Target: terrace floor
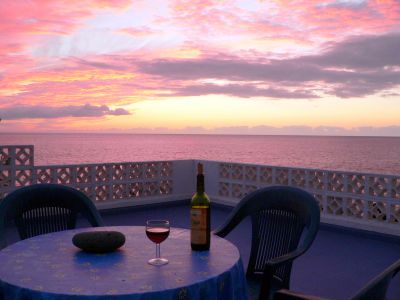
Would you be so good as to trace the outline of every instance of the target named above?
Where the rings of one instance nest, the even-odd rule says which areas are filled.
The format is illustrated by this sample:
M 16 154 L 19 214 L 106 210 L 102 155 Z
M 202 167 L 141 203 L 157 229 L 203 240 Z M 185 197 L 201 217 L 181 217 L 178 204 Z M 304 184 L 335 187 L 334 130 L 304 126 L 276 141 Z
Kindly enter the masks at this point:
M 296 260 L 293 266 L 292 273 L 291 289 L 302 292 L 339 300 L 348 299 L 371 279 L 392 263 L 400 258 L 400 238 L 387 237 L 375 234 L 325 225 L 321 225 L 320 230 L 312 246 L 307 253 Z M 189 228 L 189 201 L 178 203 L 174 205 L 156 205 L 131 208 L 119 209 L 102 213 L 106 225 L 144 225 L 147 219 L 169 219 L 173 227 Z M 251 242 L 251 224 L 249 219 L 246 219 L 226 237 L 239 248 L 245 268 L 247 267 Z M 211 223 L 214 230 L 227 218 L 231 208 L 218 205 L 213 205 Z M 388 299 L 400 299 L 400 275 L 393 280 L 388 293 Z
M 337 300 L 343 300 L 348 299 L 371 279 L 392 263 L 400 258 L 400 238 L 390 237 L 362 231 L 347 229 L 322 224 L 315 241 L 308 252 L 294 262 L 292 273 L 291 289 L 301 292 Z M 168 204 L 156 204 L 137 207 L 113 209 L 101 212 L 106 226 L 143 225 L 147 219 L 168 219 L 173 227 L 189 228 L 189 200 Z M 246 268 L 249 257 L 251 241 L 251 224 L 249 219 L 246 219 L 226 237 L 239 248 L 245 268 Z M 214 230 L 224 222 L 232 208 L 220 205 L 213 205 L 212 210 L 211 225 Z M 388 299 L 400 299 L 400 273 L 391 283 L 388 293 Z M 14 229 L 10 228 L 11 233 L 8 234 L 8 242 L 16 241 L 16 234 Z M 88 226 L 82 223 L 78 225 Z

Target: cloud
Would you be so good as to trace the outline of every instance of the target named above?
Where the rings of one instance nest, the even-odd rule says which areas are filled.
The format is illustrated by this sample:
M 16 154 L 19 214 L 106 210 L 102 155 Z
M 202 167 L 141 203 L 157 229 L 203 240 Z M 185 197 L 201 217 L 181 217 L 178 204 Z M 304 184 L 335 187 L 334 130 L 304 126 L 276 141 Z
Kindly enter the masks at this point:
M 306 56 L 293 60 L 296 62 L 314 63 L 320 66 L 341 67 L 358 70 L 375 70 L 386 67 L 395 66 L 400 66 L 400 56 L 398 55 L 400 47 L 400 33 L 390 33 L 392 34 L 379 35 L 355 36 L 343 42 L 337 44 L 333 44 L 329 50 L 323 54 L 312 56 Z
M 89 104 L 84 104 L 86 105 L 74 106 L 75 105 L 57 107 L 37 105 L 38 106 L 12 106 L 1 108 L 0 113 L 0 117 L 5 120 L 28 119 L 50 119 L 68 117 L 100 117 L 108 115 L 120 116 L 123 115 L 128 115 L 131 113 L 126 110 L 122 108 L 118 108 L 114 110 L 111 109 L 105 105 L 98 106 Z
M 196 127 L 185 127 L 180 129 L 160 128 L 132 128 L 123 130 L 117 129 L 106 131 L 108 132 L 142 133 L 155 134 L 215 134 L 240 135 L 298 135 L 321 136 L 389 136 L 400 137 L 400 125 L 396 125 L 377 127 L 362 127 L 346 128 L 338 126 L 316 126 L 318 127 L 295 125 L 291 125 L 279 127 L 266 125 L 261 125 L 257 126 L 228 126 L 212 128 Z
M 87 59 L 84 59 L 75 57 L 71 57 L 69 60 L 81 66 L 86 66 L 98 69 L 103 69 L 116 70 L 120 71 L 121 70 L 125 70 L 128 69 L 124 66 L 118 65 L 111 63 L 110 64 L 105 62 L 95 61 L 91 61 Z
M 345 128 L 337 126 L 319 126 L 315 127 L 307 126 L 298 126 L 294 125 L 279 127 L 264 125 L 258 126 L 235 126 L 219 127 L 211 129 L 186 127 L 180 130 L 171 130 L 165 129 L 162 133 L 175 133 L 198 134 L 222 134 L 245 135 L 299 135 L 322 136 L 395 136 L 400 137 L 400 125 L 396 125 L 379 127 L 363 127 Z
M 352 8 L 361 8 L 365 7 L 368 3 L 368 1 L 364 0 L 334 0 L 336 1 L 332 1 L 323 3 L 317 5 L 317 7 L 325 7 Z
M 400 33 L 394 33 L 380 36 L 373 35 L 365 36 L 356 36 L 343 42 L 330 45 L 327 51 L 321 54 L 302 56 L 295 58 L 251 61 L 238 58 L 208 58 L 184 60 L 178 59 L 143 61 L 138 63 L 139 71 L 166 79 L 183 82 L 193 80 L 217 79 L 232 82 L 246 82 L 245 85 L 228 84 L 224 87 L 213 85 L 192 86 L 180 83 L 181 89 L 174 92 L 186 96 L 191 90 L 193 94 L 209 94 L 207 88 L 219 93 L 241 97 L 251 97 L 260 95 L 279 98 L 303 98 L 306 96 L 315 97 L 314 91 L 321 91 L 327 95 L 333 95 L 341 98 L 366 96 L 393 88 L 400 84 L 400 56 L 397 51 L 400 47 Z M 270 86 L 285 86 L 281 93 L 257 88 L 260 83 Z M 291 88 L 297 92 L 290 93 Z
M 214 94 L 222 94 L 231 96 L 244 98 L 257 97 L 270 97 L 275 98 L 298 99 L 303 98 L 307 99 L 312 98 L 319 98 L 312 93 L 306 91 L 296 90 L 291 91 L 283 88 L 260 88 L 256 86 L 248 84 L 229 84 L 225 85 L 205 84 L 202 85 L 190 85 L 179 88 L 175 92 L 164 95 L 167 96 L 196 96 Z

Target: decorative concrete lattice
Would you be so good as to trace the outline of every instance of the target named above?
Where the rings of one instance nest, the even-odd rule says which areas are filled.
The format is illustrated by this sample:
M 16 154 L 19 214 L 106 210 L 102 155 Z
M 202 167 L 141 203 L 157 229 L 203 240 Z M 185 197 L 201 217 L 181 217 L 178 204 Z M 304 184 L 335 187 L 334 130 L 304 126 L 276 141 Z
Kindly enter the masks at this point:
M 371 219 L 379 221 L 386 221 L 387 219 L 386 206 L 387 206 L 385 202 L 368 201 L 368 219 Z
M 155 163 L 145 163 L 144 166 L 145 174 L 145 178 L 150 179 L 157 178 L 158 176 L 158 165 Z
M 15 186 L 17 187 L 21 187 L 26 186 L 32 184 L 32 170 L 28 169 L 24 169 L 20 170 L 16 170 L 15 175 Z
M 366 224 L 379 224 L 380 228 L 400 224 L 400 177 L 396 176 L 335 171 L 267 166 L 258 165 L 218 163 L 219 169 L 219 180 L 218 193 L 220 197 L 237 200 L 242 198 L 249 193 L 260 187 L 276 185 L 287 185 L 301 188 L 313 194 L 319 204 L 322 220 L 328 215 L 330 220 L 336 217 L 340 217 L 340 221 L 345 223 L 346 218 L 352 221 Z
M 95 187 L 95 201 L 104 201 L 108 200 L 110 196 L 109 195 L 110 191 L 109 190 L 109 186 L 107 185 L 98 185 L 96 186 Z
M 307 178 L 307 174 L 305 170 L 299 169 L 301 170 L 292 170 L 291 175 L 292 175 L 292 179 L 291 181 L 292 185 L 297 187 L 304 188 L 306 187 Z
M 373 177 L 369 177 L 369 194 L 370 196 L 381 197 L 387 197 L 388 195 L 390 179 L 386 177 L 379 177 L 375 176 Z
M 220 163 L 219 172 L 219 177 L 222 179 L 229 179 L 230 177 L 230 169 L 231 169 L 229 164 L 222 163 L 221 165 Z
M 98 182 L 107 182 L 110 180 L 109 175 L 109 170 L 110 166 L 108 165 L 97 165 L 95 168 L 95 181 Z
M 57 179 L 56 183 L 60 184 L 67 185 L 71 184 L 73 182 L 71 172 L 71 168 L 67 167 L 63 168 L 56 168 Z
M 286 185 L 299 187 L 308 191 L 314 195 L 319 204 L 322 220 L 329 216 L 328 220 L 336 219 L 345 223 L 346 217 L 353 224 L 361 223 L 380 228 L 399 228 L 394 226 L 400 226 L 400 177 L 380 174 L 371 174 L 298 168 L 292 168 L 221 162 L 205 162 L 207 170 L 216 170 L 216 174 L 207 173 L 207 180 L 217 180 L 217 185 L 213 188 L 211 183 L 207 191 L 211 197 L 215 195 L 224 199 L 237 201 L 258 188 L 273 185 Z M 145 197 L 165 197 L 174 193 L 174 183 L 172 177 L 174 170 L 174 163 L 169 161 L 157 162 L 139 162 L 53 166 L 34 166 L 34 151 L 33 146 L 0 146 L 0 199 L 16 188 L 37 183 L 57 183 L 71 186 L 85 193 L 88 197 L 97 202 L 134 200 Z M 186 189 L 178 188 L 179 193 L 187 193 Z M 173 174 L 178 178 L 183 178 L 187 175 Z M 191 176 L 195 174 L 195 167 Z
M 165 195 L 171 194 L 173 191 L 173 184 L 172 180 L 162 180 L 160 183 L 160 194 Z
M 244 195 L 243 196 L 250 194 L 252 192 L 257 190 L 257 186 L 253 185 L 245 185 L 244 191 Z
M 127 173 L 128 164 L 114 164 L 112 167 L 112 177 L 113 181 L 121 181 L 126 179 L 128 171 Z
M 33 164 L 33 146 L 0 146 L 0 200 L 9 192 L 16 188 L 38 183 L 42 184 L 47 183 L 53 183 L 71 186 L 83 192 L 95 202 L 100 202 L 116 200 L 123 200 L 141 197 L 152 197 L 170 195 L 173 191 L 173 183 L 172 179 L 173 167 L 173 162 L 157 162 L 101 164 L 76 165 L 60 166 L 39 166 L 35 167 Z
M 93 188 L 92 186 L 79 186 L 75 188 L 78 188 L 76 189 L 82 192 L 88 197 L 92 199 L 94 199 Z
M 365 187 L 366 177 L 365 175 L 357 174 L 347 175 L 347 191 L 354 194 L 364 195 L 366 192 Z
M 15 156 L 14 159 L 14 164 L 18 166 L 33 166 L 33 147 L 25 146 L 16 146 L 14 149 Z
M 244 167 L 240 165 L 233 165 L 232 168 L 232 179 L 237 180 L 243 180 L 244 176 L 243 175 L 243 171 Z
M 114 199 L 123 199 L 127 198 L 127 185 L 125 184 L 113 184 L 112 187 L 113 194 L 112 197 Z
M 324 212 L 325 211 L 324 204 L 324 196 L 320 194 L 313 194 L 313 195 L 318 202 L 319 206 L 321 212 Z
M 132 164 L 128 164 L 128 179 L 132 180 L 136 180 L 137 179 L 142 178 L 143 174 L 143 164 L 139 163 L 130 163 Z
M 255 166 L 245 166 L 245 179 L 246 181 L 250 181 L 254 182 L 257 181 L 257 167 Z
M 280 185 L 288 185 L 289 183 L 289 169 L 278 168 L 274 171 L 276 172 L 275 178 L 275 182 Z
M 37 183 L 53 183 L 52 176 L 52 170 L 54 169 L 42 168 L 37 168 L 36 171 L 36 179 Z
M 390 210 L 390 223 L 398 224 L 400 221 L 400 204 L 392 204 Z
M 345 177 L 345 175 L 337 172 L 329 172 L 327 173 L 328 181 L 328 190 L 334 192 L 344 192 L 345 182 L 344 183 Z
M 309 173 L 309 187 L 314 190 L 325 190 L 326 188 L 324 181 L 325 177 L 325 173 L 322 171 L 311 170 Z
M 232 197 L 237 199 L 241 199 L 246 195 L 254 191 L 258 188 L 257 185 L 251 184 L 234 183 L 230 184 L 225 182 L 219 182 L 219 188 L 218 192 L 219 196 L 226 197 Z M 257 169 L 249 168 L 248 169 L 244 168 L 236 168 L 236 173 L 231 177 L 242 178 L 248 178 L 248 181 L 255 181 L 257 177 Z M 242 174 L 244 169 L 245 174 L 246 175 Z M 235 167 L 232 168 L 235 169 Z
M 7 188 L 11 186 L 11 170 L 7 169 L 3 169 L 5 170 L 0 170 L 0 188 Z
M 261 167 L 260 170 L 260 182 L 268 185 L 273 183 L 274 182 L 273 175 L 273 168 L 269 167 Z
M 342 197 L 340 197 L 328 196 L 327 199 L 327 210 L 326 210 L 328 214 L 339 215 L 343 215 L 344 213 L 344 207 L 343 209 L 344 201 Z
M 31 184 L 33 174 L 32 170 L 34 159 L 33 155 L 34 151 L 33 146 L 18 146 L 7 145 L 3 146 L 0 146 L 0 200 L 10 191 L 18 187 L 25 186 Z
M 171 177 L 173 174 L 173 170 L 172 163 L 170 162 L 161 162 L 160 165 L 160 177 L 165 178 Z M 169 181 L 170 183 L 171 185 L 171 181 Z
M 129 184 L 128 193 L 129 191 L 129 197 L 133 197 L 135 198 L 143 196 L 143 183 L 137 182 Z
M 363 218 L 364 216 L 364 211 L 365 201 L 361 200 L 362 199 L 347 198 L 346 201 L 347 202 L 346 209 L 346 215 L 357 218 Z
M 78 184 L 88 183 L 92 182 L 92 166 L 77 166 L 76 169 L 76 179 Z
M 0 165 L 4 167 L 6 166 L 10 166 L 11 164 L 10 148 L 8 147 L 0 147 Z
M 159 183 L 155 181 L 153 182 L 145 182 L 144 185 L 144 196 L 155 196 L 159 194 L 160 189 L 158 184 Z
M 230 195 L 230 184 L 226 182 L 219 182 L 219 193 L 218 191 L 219 196 L 225 197 L 229 197 Z
M 260 187 L 278 184 L 298 187 L 311 192 L 318 201 L 322 216 L 327 215 L 333 217 L 337 216 L 343 218 L 347 217 L 353 220 L 361 220 L 366 221 L 370 220 L 394 224 L 400 223 L 400 203 L 387 205 L 389 199 L 400 199 L 400 177 L 333 171 L 286 168 L 265 166 L 229 164 L 219 163 L 219 169 L 220 180 L 218 195 L 227 198 L 240 199 Z
M 392 184 L 391 197 L 395 199 L 400 199 L 400 178 L 392 178 Z
M 234 183 L 232 185 L 232 197 L 237 198 L 242 198 L 243 196 L 243 186 L 242 184 Z

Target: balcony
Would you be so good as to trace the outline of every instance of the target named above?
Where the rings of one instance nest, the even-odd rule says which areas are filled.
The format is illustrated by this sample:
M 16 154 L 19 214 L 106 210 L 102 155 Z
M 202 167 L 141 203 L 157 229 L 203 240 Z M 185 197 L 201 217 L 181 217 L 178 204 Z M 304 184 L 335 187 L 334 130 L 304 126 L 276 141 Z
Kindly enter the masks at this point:
M 234 205 L 246 194 L 260 187 L 279 184 L 300 187 L 314 194 L 320 205 L 321 211 L 321 228 L 312 248 L 295 262 L 292 274 L 292 289 L 333 299 L 347 299 L 370 279 L 400 257 L 400 176 L 309 169 L 292 168 L 210 161 L 200 161 L 204 164 L 206 177 L 206 190 L 213 202 L 212 215 L 212 227 L 216 228 L 223 222 Z M 132 162 L 76 165 L 34 166 L 34 147 L 29 146 L 0 146 L 0 198 L 18 187 L 36 183 L 56 183 L 72 186 L 86 193 L 101 211 L 107 225 L 143 225 L 146 219 L 155 218 L 165 218 L 171 221 L 172 226 L 189 228 L 189 199 L 195 188 L 195 168 L 197 160 L 143 162 Z M 247 219 L 227 237 L 239 248 L 245 266 L 248 262 L 250 241 L 250 223 Z M 389 290 L 389 299 L 398 299 L 400 294 L 400 276 L 393 281 Z

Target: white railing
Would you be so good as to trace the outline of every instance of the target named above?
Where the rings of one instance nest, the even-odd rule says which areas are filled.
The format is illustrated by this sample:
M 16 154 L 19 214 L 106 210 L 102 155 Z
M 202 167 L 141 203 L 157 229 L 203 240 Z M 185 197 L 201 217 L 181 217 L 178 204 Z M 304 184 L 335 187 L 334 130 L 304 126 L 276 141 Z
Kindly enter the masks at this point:
M 243 196 L 258 188 L 271 185 L 285 185 L 298 187 L 306 190 L 313 194 L 319 202 L 322 222 L 344 226 L 381 232 L 400 236 L 400 176 L 389 175 L 283 167 L 211 161 L 200 161 L 205 165 L 206 189 L 213 202 L 234 205 L 238 203 Z M 57 183 L 71 186 L 84 192 L 91 198 L 99 209 L 129 206 L 188 199 L 195 190 L 195 173 L 197 160 L 186 160 L 143 162 L 134 162 L 48 166 L 34 166 L 34 147 L 29 146 L 0 146 L 0 199 L 13 190 L 19 187 L 37 183 Z
M 33 162 L 34 154 L 34 146 L 0 146 L 0 199 L 4 198 L 6 194 L 17 188 L 38 183 L 54 183 L 68 185 L 84 192 L 100 209 L 151 203 L 162 201 L 180 200 L 189 197 L 188 188 L 192 186 L 193 182 L 192 176 L 186 176 L 193 170 L 193 161 L 188 160 L 176 161 L 135 162 L 67 165 L 34 166 Z
M 376 174 L 369 174 L 354 172 L 334 171 L 314 169 L 294 168 L 248 164 L 220 162 L 206 162 L 206 172 L 215 176 L 208 176 L 206 183 L 211 194 L 220 202 L 235 205 L 245 195 L 261 187 L 272 185 L 284 185 L 298 187 L 308 191 L 316 197 L 320 205 L 322 222 L 398 235 L 400 235 L 400 176 Z

